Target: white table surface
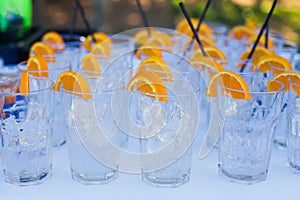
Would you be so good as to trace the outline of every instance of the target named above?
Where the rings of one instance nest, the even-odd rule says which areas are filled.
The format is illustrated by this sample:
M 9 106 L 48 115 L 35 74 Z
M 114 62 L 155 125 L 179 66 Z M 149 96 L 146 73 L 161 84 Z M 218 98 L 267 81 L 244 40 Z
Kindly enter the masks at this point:
M 0 175 L 0 199 L 3 200 L 27 200 L 44 199 L 70 199 L 74 200 L 101 199 L 99 200 L 110 199 L 150 200 L 157 199 L 199 199 L 203 200 L 226 199 L 240 199 L 244 200 L 265 199 L 283 199 L 300 196 L 299 184 L 300 182 L 300 176 L 291 173 L 288 167 L 284 150 L 273 149 L 272 157 L 267 180 L 253 185 L 245 185 L 228 182 L 217 174 L 217 150 L 214 150 L 208 157 L 203 160 L 197 158 L 197 152 L 194 153 L 191 177 L 188 183 L 177 188 L 155 188 L 141 181 L 140 175 L 125 174 L 121 173 L 117 179 L 106 185 L 83 185 L 72 180 L 68 167 L 67 152 L 67 147 L 62 148 L 54 151 L 53 160 L 53 176 L 45 182 L 39 185 L 22 187 L 8 184 L 3 181 L 3 174 Z

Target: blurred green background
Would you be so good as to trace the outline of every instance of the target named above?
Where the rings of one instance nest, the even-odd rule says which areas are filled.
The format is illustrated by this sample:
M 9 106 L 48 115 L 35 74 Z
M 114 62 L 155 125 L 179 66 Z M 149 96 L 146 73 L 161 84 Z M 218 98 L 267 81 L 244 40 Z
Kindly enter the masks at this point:
M 216 21 L 221 22 L 225 24 L 230 28 L 236 25 L 242 24 L 247 20 L 253 20 L 256 24 L 261 25 L 264 21 L 272 5 L 273 0 L 213 0 L 213 3 L 210 8 L 205 19 L 209 21 Z M 294 41 L 300 44 L 300 25 L 299 21 L 300 17 L 300 0 L 279 0 L 276 8 L 270 21 L 270 25 L 271 29 L 275 30 L 283 34 L 286 39 L 289 40 Z M 204 7 L 206 0 L 185 0 L 186 4 L 187 4 L 192 16 L 197 17 L 200 15 Z M 172 0 L 173 6 L 172 5 L 175 16 L 175 19 L 181 18 L 182 16 L 179 9 L 178 4 L 181 0 Z

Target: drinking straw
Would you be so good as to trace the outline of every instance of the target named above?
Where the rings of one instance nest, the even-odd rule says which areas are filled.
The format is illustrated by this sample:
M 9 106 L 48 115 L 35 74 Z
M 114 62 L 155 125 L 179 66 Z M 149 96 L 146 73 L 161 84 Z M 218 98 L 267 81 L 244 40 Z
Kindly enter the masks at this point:
M 277 0 L 274 0 L 271 8 L 268 14 L 262 27 L 254 44 L 246 61 L 243 65 L 240 71 L 241 72 L 243 72 L 245 67 L 249 61 L 252 57 L 256 47 L 257 46 L 262 35 L 267 26 L 270 19 L 276 6 L 277 2 Z
M 136 1 L 140 15 L 141 15 L 144 25 L 147 29 L 148 34 L 149 38 L 151 36 L 151 32 L 149 28 L 149 24 L 145 13 L 141 5 L 140 0 L 136 0 Z
M 194 28 L 189 15 L 186 9 L 185 8 L 184 3 L 182 2 L 180 2 L 179 5 L 189 25 L 194 35 L 194 37 L 196 40 L 198 44 L 200 49 L 201 49 L 201 51 L 204 56 L 208 56 L 204 49 L 203 45 L 200 39 L 199 38 L 198 34 Z
M 71 25 L 69 33 L 70 33 L 70 36 L 69 36 L 71 40 L 74 39 L 74 32 L 77 19 L 78 6 L 76 2 L 74 4 L 73 16 L 72 17 Z
M 268 50 L 268 46 L 269 34 L 269 26 L 266 27 L 265 38 L 265 48 L 267 48 Z
M 198 23 L 196 28 L 196 32 L 198 32 L 200 29 L 201 25 L 203 22 L 209 7 L 210 7 L 210 5 L 212 1 L 213 0 L 207 0 L 207 1 L 203 10 L 200 16 L 199 15 Z M 195 39 L 194 35 L 190 43 L 189 44 L 188 48 L 184 51 L 183 56 L 184 58 L 185 56 L 187 51 L 190 51 L 192 47 L 194 39 Z
M 199 19 L 196 29 L 197 33 L 199 31 L 200 27 L 203 22 L 209 7 L 210 7 L 210 5 L 212 1 L 213 0 L 207 0 L 207 1 L 203 10 L 199 18 Z
M 92 33 L 89 22 L 88 21 L 83 8 L 79 0 L 75 0 L 75 2 L 77 5 L 80 12 L 82 18 L 84 22 L 88 32 L 89 33 L 91 34 L 93 42 L 97 43 L 96 42 L 96 40 L 93 34 Z

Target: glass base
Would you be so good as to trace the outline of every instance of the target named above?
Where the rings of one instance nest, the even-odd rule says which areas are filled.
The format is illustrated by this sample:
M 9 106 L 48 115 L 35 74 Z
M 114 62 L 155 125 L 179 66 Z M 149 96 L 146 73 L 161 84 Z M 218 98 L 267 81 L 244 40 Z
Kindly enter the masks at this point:
M 15 185 L 22 186 L 35 185 L 40 184 L 47 180 L 47 179 L 51 177 L 52 173 L 52 172 L 51 168 L 50 170 L 43 172 L 37 175 L 35 174 L 28 174 L 20 176 L 8 175 L 4 170 L 4 178 L 5 182 Z
M 289 162 L 289 167 L 292 172 L 296 174 L 300 175 L 300 166 L 296 165 L 291 162 Z
M 231 182 L 235 183 L 248 184 L 253 184 L 267 180 L 266 179 L 268 170 L 259 174 L 253 175 L 248 175 L 234 174 L 230 173 L 225 170 L 219 165 L 218 170 L 219 175 L 223 176 Z
M 188 182 L 189 180 L 190 173 L 184 174 L 182 176 L 176 177 L 161 177 L 153 176 L 152 173 L 144 173 L 142 176 L 142 180 L 147 183 L 153 186 L 158 187 L 177 187 L 182 185 Z
M 106 184 L 114 180 L 118 177 L 118 173 L 117 171 L 113 171 L 109 173 L 97 176 L 93 175 L 93 176 L 86 175 L 77 173 L 73 171 L 71 171 L 72 179 L 82 184 L 90 185 L 105 184 Z

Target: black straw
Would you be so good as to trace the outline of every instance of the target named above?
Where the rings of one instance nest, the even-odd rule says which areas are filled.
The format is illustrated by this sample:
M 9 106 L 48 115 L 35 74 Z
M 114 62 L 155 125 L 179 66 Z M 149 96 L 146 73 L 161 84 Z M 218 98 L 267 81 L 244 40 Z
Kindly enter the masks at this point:
M 277 2 L 277 0 L 274 0 L 271 8 L 268 14 L 262 27 L 254 44 L 251 50 L 250 54 L 249 54 L 245 64 L 242 67 L 240 71 L 240 72 L 244 72 L 243 71 L 248 62 L 252 57 L 256 47 L 257 46 L 262 35 L 267 26 L 270 19 L 276 6 Z
M 199 19 L 196 29 L 197 33 L 199 31 L 200 27 L 203 22 L 209 7 L 210 7 L 210 3 L 211 5 L 212 0 L 207 0 L 206 4 L 199 18 Z
M 136 0 L 137 5 L 139 10 L 139 12 L 143 21 L 145 27 L 147 28 L 148 36 L 151 36 L 151 32 L 149 28 L 149 24 L 145 13 L 141 5 L 140 0 Z
M 266 27 L 265 38 L 265 48 L 268 49 L 269 33 L 269 26 Z
M 90 33 L 92 37 L 93 42 L 97 43 L 96 42 L 96 40 L 93 34 L 92 33 L 91 28 L 86 16 L 83 8 L 79 0 L 75 0 L 76 3 L 80 12 L 82 18 L 86 26 L 88 33 Z
M 194 28 L 189 15 L 182 1 L 181 3 L 180 1 L 179 5 L 189 25 L 194 35 L 194 37 L 196 40 L 198 44 L 200 49 L 201 49 L 202 53 L 204 56 L 208 56 L 204 49 L 203 45 L 200 39 L 199 38 L 198 34 Z
M 210 5 L 212 1 L 213 0 L 207 0 L 206 4 L 200 16 L 199 15 L 198 23 L 196 29 L 197 34 L 200 29 L 201 25 L 203 22 L 209 7 L 210 7 Z M 193 35 L 193 37 L 188 47 L 183 54 L 184 57 L 186 53 L 186 52 L 191 50 L 191 48 L 192 48 L 195 37 Z
M 76 2 L 74 4 L 73 16 L 72 17 L 71 25 L 69 33 L 70 33 L 70 36 L 69 36 L 71 40 L 74 39 L 74 32 L 77 19 L 78 6 Z

